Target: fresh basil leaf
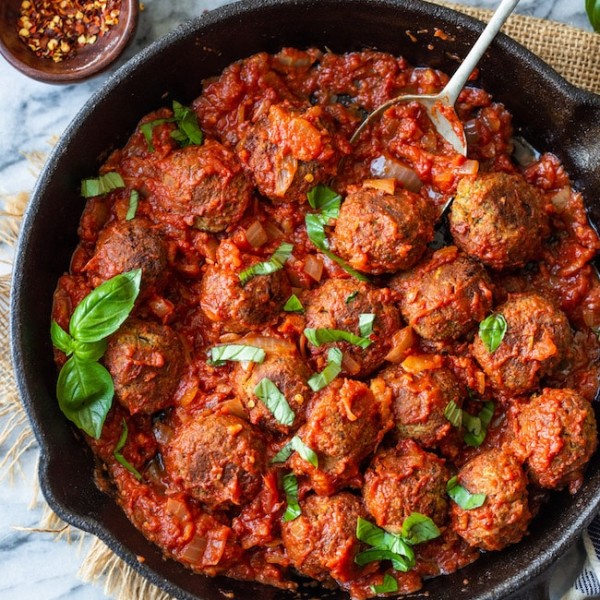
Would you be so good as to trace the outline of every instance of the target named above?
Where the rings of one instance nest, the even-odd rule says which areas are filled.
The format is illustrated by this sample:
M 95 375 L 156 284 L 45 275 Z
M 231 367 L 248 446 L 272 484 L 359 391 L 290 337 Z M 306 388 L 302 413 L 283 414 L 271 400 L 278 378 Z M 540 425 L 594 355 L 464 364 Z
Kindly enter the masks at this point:
M 99 439 L 105 419 L 111 407 L 114 393 L 114 385 L 109 372 L 97 362 L 82 360 L 73 355 L 63 366 L 59 374 L 56 391 L 60 409 L 67 418 L 93 438 Z
M 65 353 L 68 356 L 72 354 L 74 350 L 73 346 L 74 342 L 73 338 L 66 331 L 61 328 L 54 319 L 51 324 L 51 338 L 54 346 Z
M 141 480 L 142 476 L 129 461 L 126 460 L 120 451 L 124 448 L 128 435 L 128 428 L 125 419 L 122 419 L 122 432 L 118 442 L 113 452 L 113 454 L 116 460 L 131 473 L 132 473 L 137 480 Z
M 397 592 L 398 590 L 398 583 L 396 579 L 392 576 L 390 574 L 386 573 L 381 584 L 376 584 L 370 586 L 372 593 L 377 594 L 383 594 Z
M 299 298 L 294 294 L 286 301 L 284 307 L 283 305 L 283 310 L 287 312 L 304 312 L 304 308 Z
M 178 129 L 171 133 L 171 137 L 177 141 L 181 146 L 194 145 L 202 145 L 204 137 L 203 133 L 199 127 L 196 113 L 191 109 L 174 100 L 173 105 L 174 119 L 177 125 Z
M 588 17 L 589 21 L 593 28 L 595 32 L 600 32 L 600 0 L 586 0 L 586 10 Z
M 283 478 L 283 486 L 286 497 L 287 506 L 283 518 L 284 521 L 290 521 L 295 519 L 301 515 L 301 509 L 298 500 L 298 485 L 296 477 L 293 473 L 288 473 Z
M 341 371 L 341 366 L 343 355 L 341 351 L 337 348 L 330 348 L 328 352 L 328 361 L 326 367 L 319 373 L 315 374 L 309 378 L 307 383 L 312 390 L 316 392 L 322 389 L 328 385 L 338 376 Z
M 359 316 L 359 329 L 360 335 L 364 338 L 368 338 L 373 332 L 373 327 L 375 319 L 375 314 L 371 313 L 361 313 Z
M 452 399 L 446 406 L 444 412 L 445 417 L 454 427 L 459 428 L 462 426 L 463 412 L 456 404 Z
M 327 215 L 333 219 L 337 218 L 339 214 L 342 196 L 330 188 L 321 184 L 319 184 L 313 188 L 306 194 L 310 205 L 313 209 L 321 211 L 321 215 Z
M 493 353 L 498 348 L 502 341 L 507 330 L 507 323 L 503 315 L 499 313 L 496 313 L 489 316 L 480 323 L 479 330 L 479 336 L 488 352 Z
M 254 389 L 254 393 L 263 403 L 272 414 L 277 421 L 283 425 L 292 425 L 295 419 L 295 413 L 291 408 L 285 396 L 279 389 L 270 379 L 265 377 L 258 384 Z
M 409 560 L 414 561 L 414 552 L 407 542 L 400 535 L 391 533 L 379 527 L 360 517 L 357 519 L 356 538 L 376 548 L 383 549 L 408 558 Z
M 417 512 L 412 512 L 402 523 L 401 535 L 408 544 L 415 545 L 440 537 L 441 533 L 439 529 L 430 517 Z
M 269 260 L 255 264 L 244 270 L 238 275 L 242 286 L 246 285 L 249 280 L 258 275 L 267 275 L 275 272 L 283 268 L 284 264 L 290 256 L 294 245 L 287 243 L 282 243 L 276 250 Z
M 298 436 L 295 436 L 272 458 L 271 463 L 276 463 L 285 462 L 291 455 L 295 451 L 305 460 L 311 464 L 316 468 L 318 468 L 318 457 L 316 453 L 301 440 Z
M 81 342 L 78 340 L 74 340 L 73 347 L 73 351 L 74 355 L 81 360 L 96 361 L 102 357 L 106 351 L 108 340 L 105 338 L 96 342 Z
M 363 566 L 372 562 L 386 560 L 390 560 L 394 568 L 399 571 L 406 572 L 410 570 L 414 565 L 414 558 L 412 560 L 386 549 L 378 548 L 372 548 L 357 554 L 354 560 L 359 566 Z
M 75 309 L 71 318 L 69 327 L 71 335 L 80 342 L 96 342 L 114 333 L 127 318 L 132 310 L 139 292 L 142 272 L 139 268 L 126 273 L 120 274 L 104 282 L 86 296 Z
M 96 178 L 83 180 L 81 184 L 81 194 L 84 198 L 88 198 L 107 194 L 112 190 L 125 187 L 125 184 L 120 174 L 116 172 L 109 172 Z
M 345 301 L 346 304 L 348 304 L 354 300 L 358 295 L 359 293 L 357 289 L 350 294 L 348 296 Z
M 329 243 L 326 237 L 324 228 L 325 224 L 322 215 L 309 213 L 305 217 L 305 225 L 308 236 L 310 240 L 319 250 L 324 251 L 328 250 L 329 246 Z
M 321 249 L 321 252 L 327 256 L 331 260 L 337 263 L 340 267 L 357 280 L 365 282 L 369 282 L 368 277 L 349 266 L 343 259 L 336 255 L 328 249 Z
M 359 336 L 343 330 L 324 328 L 304 328 L 304 334 L 310 343 L 318 347 L 323 344 L 340 341 L 345 341 L 364 349 L 370 346 L 373 342 L 368 338 Z
M 213 366 L 223 366 L 227 361 L 248 362 L 262 363 L 266 355 L 264 349 L 249 345 L 237 344 L 225 344 L 211 348 L 210 353 L 209 364 Z
M 486 499 L 486 495 L 482 493 L 471 494 L 468 490 L 458 483 L 458 477 L 454 475 L 447 483 L 447 493 L 454 502 L 464 510 L 471 510 L 482 506 Z
M 473 447 L 479 447 L 485 439 L 488 427 L 493 417 L 494 411 L 494 404 L 491 400 L 484 403 L 484 404 L 478 416 L 476 418 L 469 415 L 467 420 L 464 420 L 464 418 L 468 413 L 463 412 L 463 420 L 466 431 L 464 438 L 466 444 Z
M 283 446 L 275 455 L 271 460 L 271 463 L 282 463 L 286 461 L 290 457 L 294 451 L 291 440 Z
M 168 122 L 172 122 L 175 120 L 172 118 L 159 118 L 146 123 L 140 126 L 140 130 L 144 136 L 149 151 L 153 153 L 155 149 L 153 143 L 153 131 L 154 127 Z
M 133 219 L 136 215 L 139 199 L 139 194 L 137 190 L 132 190 L 130 194 L 128 211 L 126 215 L 126 220 L 129 221 Z

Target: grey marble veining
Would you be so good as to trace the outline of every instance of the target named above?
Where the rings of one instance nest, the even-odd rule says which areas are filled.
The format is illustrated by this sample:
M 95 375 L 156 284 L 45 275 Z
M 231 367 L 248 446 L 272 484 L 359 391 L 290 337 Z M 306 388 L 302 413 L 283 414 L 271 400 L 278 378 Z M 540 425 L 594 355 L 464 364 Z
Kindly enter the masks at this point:
M 43 513 L 39 503 L 31 507 L 35 479 L 36 453 L 33 448 L 22 456 L 21 467 L 12 485 L 5 478 L 0 485 L 0 600 L 100 600 L 106 597 L 100 587 L 83 583 L 75 576 L 86 549 L 78 550 L 78 543 L 70 545 L 63 541 L 55 542 L 50 534 L 28 534 L 14 527 L 36 527 Z M 0 58 L 0 197 L 32 189 L 35 179 L 25 155 L 32 152 L 48 152 L 53 138 L 58 137 L 88 98 L 103 84 L 110 72 L 82 84 L 57 87 L 31 80 L 16 71 Z M 146 10 L 142 12 L 136 38 L 119 64 L 123 64 L 131 56 L 187 19 L 225 4 L 224 0 L 145 0 Z M 521 0 L 516 12 L 561 21 L 590 31 L 584 8 L 585 0 Z M 494 8 L 499 0 L 462 0 L 463 4 Z M 0 446 L 0 462 L 9 448 Z M 6 426 L 0 417 L 0 431 Z

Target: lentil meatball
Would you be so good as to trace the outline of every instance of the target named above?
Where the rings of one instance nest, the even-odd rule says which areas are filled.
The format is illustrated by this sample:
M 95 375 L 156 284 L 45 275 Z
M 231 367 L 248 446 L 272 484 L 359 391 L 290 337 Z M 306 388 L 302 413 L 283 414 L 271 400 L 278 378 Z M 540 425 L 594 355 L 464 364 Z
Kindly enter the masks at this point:
M 377 524 L 389 531 L 399 533 L 406 518 L 413 512 L 421 513 L 431 518 L 439 526 L 445 522 L 447 514 L 446 484 L 450 476 L 443 460 L 431 453 L 426 452 L 412 440 L 401 440 L 396 447 L 378 451 L 365 473 L 365 483 L 363 487 L 363 498 L 368 512 L 374 517 Z
M 434 448 L 453 431 L 452 425 L 444 415 L 445 408 L 450 401 L 454 401 L 457 406 L 461 407 L 464 394 L 459 382 L 450 370 L 443 366 L 412 373 L 405 371 L 401 365 L 391 365 L 379 373 L 392 393 L 392 410 L 399 436 L 403 438 L 412 438 L 427 448 Z
M 383 364 L 384 358 L 391 349 L 393 335 L 399 329 L 401 324 L 399 312 L 393 304 L 390 290 L 386 288 L 376 288 L 371 285 L 351 279 L 330 279 L 304 297 L 306 328 L 325 328 L 343 330 L 359 336 L 359 322 L 360 314 L 374 314 L 373 333 L 370 337 L 372 344 L 365 349 L 344 341 L 324 344 L 318 347 L 309 344 L 309 349 L 320 372 L 324 366 L 328 350 L 333 346 L 338 347 L 344 353 L 343 373 L 355 377 L 363 377 L 370 374 Z
M 276 321 L 284 304 L 291 294 L 291 287 L 284 269 L 265 275 L 255 276 L 242 286 L 239 277 L 240 270 L 234 270 L 228 267 L 215 264 L 208 267 L 201 282 L 200 301 L 204 314 L 213 322 L 222 323 L 226 330 L 238 333 L 259 329 Z M 254 257 L 244 268 L 262 261 Z
M 183 216 L 189 224 L 202 231 L 215 232 L 224 231 L 237 223 L 242 216 L 252 197 L 252 187 L 245 175 L 236 155 L 215 140 L 206 140 L 202 146 L 191 145 L 174 151 L 157 163 L 159 170 L 158 180 L 155 185 L 155 200 L 163 211 Z
M 521 267 L 539 256 L 543 240 L 549 235 L 549 219 L 539 192 L 520 175 L 496 172 L 480 175 L 476 178 L 466 177 L 460 180 L 449 215 L 450 229 L 456 245 L 468 254 L 477 258 L 487 265 L 497 270 Z
M 238 153 L 242 162 L 250 172 L 260 193 L 275 202 L 305 202 L 307 192 L 316 185 L 327 180 L 335 174 L 340 157 L 328 128 L 333 126 L 325 110 L 317 106 L 301 111 L 284 103 L 271 106 L 268 113 L 250 127 L 240 141 L 238 148 Z
M 380 190 L 365 188 L 349 194 L 343 203 L 331 239 L 336 252 L 357 270 L 374 274 L 390 273 L 411 268 L 421 258 L 434 234 L 433 228 L 434 218 L 432 206 L 426 199 L 407 190 L 399 189 L 393 195 Z
M 130 318 L 109 339 L 103 360 L 114 382 L 115 394 L 118 401 L 133 414 L 140 413 L 151 414 L 172 404 L 173 395 L 179 383 L 184 366 L 184 350 L 180 338 L 169 326 Z
M 568 485 L 572 493 L 576 492 L 582 482 L 584 468 L 597 447 L 597 431 L 595 415 L 591 404 L 573 389 L 554 389 L 546 388 L 527 403 L 522 405 L 513 424 L 516 440 L 528 465 L 530 478 L 541 487 L 559 489 Z
M 282 539 L 292 565 L 302 574 L 323 581 L 331 578 L 344 582 L 356 577 L 358 569 L 353 559 L 358 552 L 360 544 L 355 534 L 358 518 L 366 515 L 360 499 L 348 492 L 342 492 L 329 496 L 310 495 L 300 502 L 302 514 L 294 520 L 282 523 Z
M 516 457 L 503 450 L 495 448 L 478 455 L 463 466 L 457 475 L 459 484 L 473 494 L 485 493 L 486 499 L 481 507 L 472 509 L 463 509 L 457 504 L 451 501 L 451 513 L 453 529 L 470 545 L 489 551 L 502 549 L 510 544 L 519 542 L 525 534 L 532 516 L 528 506 L 527 478 Z
M 491 281 L 484 268 L 480 263 L 457 251 L 456 247 L 446 247 L 435 252 L 433 256 L 410 271 L 397 275 L 390 283 L 390 287 L 400 293 L 399 307 L 403 317 L 422 338 L 437 341 L 455 339 L 467 333 L 491 311 L 493 298 Z
M 309 368 L 303 360 L 295 354 L 268 354 L 264 362 L 259 364 L 251 363 L 246 369 L 243 365 L 238 365 L 233 376 L 234 389 L 248 411 L 250 422 L 275 433 L 287 433 L 298 428 L 303 421 L 305 406 L 311 394 L 307 381 L 311 374 Z M 284 396 L 295 414 L 294 422 L 290 425 L 284 425 L 274 418 L 273 414 L 257 396 L 254 391 L 256 387 L 265 377 L 273 382 Z
M 298 430 L 297 434 L 307 446 L 316 452 L 319 462 L 318 469 L 294 452 L 290 460 L 290 466 L 297 475 L 307 475 L 311 487 L 319 494 L 330 494 L 347 485 L 355 485 L 359 474 L 359 463 L 376 449 L 385 434 L 392 426 L 387 398 L 376 396 L 364 383 L 349 379 L 337 378 L 324 389 L 316 393 L 308 404 L 306 423 Z
M 94 254 L 85 268 L 91 277 L 94 287 L 119 274 L 139 268 L 142 268 L 141 295 L 149 295 L 153 290 L 161 288 L 164 282 L 167 265 L 167 253 L 165 244 L 159 232 L 155 229 L 150 221 L 140 218 L 135 218 L 128 221 L 114 221 L 102 230 L 98 238 Z
M 508 300 L 496 310 L 503 315 L 507 324 L 507 330 L 501 343 L 493 353 L 489 352 L 478 335 L 472 346 L 472 353 L 481 366 L 493 387 L 498 391 L 504 391 L 513 395 L 523 394 L 534 390 L 538 385 L 541 377 L 551 374 L 567 356 L 572 342 L 572 334 L 568 320 L 564 313 L 547 300 L 535 293 L 510 294 Z
M 265 445 L 261 436 L 252 426 L 242 419 L 232 414 L 220 414 L 214 413 L 199 420 L 192 419 L 180 426 L 164 451 L 165 466 L 177 484 L 181 485 L 191 496 L 213 508 L 226 508 L 232 505 L 240 505 L 251 501 L 260 491 L 262 484 L 262 474 L 265 469 Z

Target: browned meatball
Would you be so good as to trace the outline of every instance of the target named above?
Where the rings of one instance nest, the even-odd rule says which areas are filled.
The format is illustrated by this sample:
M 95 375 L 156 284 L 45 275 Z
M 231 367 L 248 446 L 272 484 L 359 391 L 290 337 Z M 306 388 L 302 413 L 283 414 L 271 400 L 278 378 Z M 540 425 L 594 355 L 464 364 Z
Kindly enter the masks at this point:
M 400 437 L 414 439 L 426 448 L 434 448 L 453 431 L 452 425 L 444 415 L 445 408 L 450 401 L 454 401 L 457 406 L 461 407 L 464 393 L 458 381 L 451 371 L 445 367 L 423 370 L 416 373 L 410 373 L 404 370 L 401 365 L 391 365 L 379 373 L 392 393 L 392 411 Z
M 135 218 L 128 221 L 114 221 L 101 231 L 97 241 L 94 255 L 87 264 L 85 270 L 91 275 L 93 286 L 98 286 L 103 282 L 119 274 L 138 268 L 142 268 L 141 294 L 145 295 L 162 286 L 164 282 L 167 265 L 167 251 L 161 235 L 147 219 Z
M 486 173 L 475 178 L 467 177 L 460 180 L 449 216 L 451 233 L 457 246 L 468 254 L 477 258 L 487 265 L 495 269 L 519 268 L 540 255 L 542 242 L 549 234 L 549 219 L 539 192 L 520 175 L 511 175 L 503 173 Z
M 226 330 L 239 333 L 257 329 L 275 322 L 284 304 L 291 294 L 291 287 L 284 269 L 268 275 L 255 276 L 242 286 L 239 277 L 240 270 L 234 271 L 227 267 L 215 264 L 208 267 L 201 282 L 200 303 L 205 314 L 211 321 L 222 323 Z M 254 257 L 244 268 L 262 261 Z
M 530 392 L 538 386 L 540 378 L 553 372 L 563 359 L 567 357 L 572 341 L 572 334 L 568 320 L 564 313 L 544 298 L 534 293 L 511 294 L 508 299 L 502 306 L 498 307 L 497 312 L 503 315 L 507 323 L 507 329 L 503 340 L 493 353 L 489 352 L 478 335 L 472 346 L 472 353 L 483 369 L 494 388 L 515 395 Z
M 230 505 L 239 505 L 251 501 L 261 488 L 262 482 L 262 474 L 265 469 L 265 445 L 261 435 L 252 426 L 242 419 L 232 414 L 212 414 L 199 420 L 191 420 L 180 426 L 164 451 L 165 466 L 176 484 L 181 485 L 191 496 L 213 508 L 226 508 Z
M 482 506 L 472 509 L 464 509 L 454 502 L 450 502 L 453 528 L 470 545 L 486 550 L 500 550 L 510 544 L 519 542 L 525 534 L 532 515 L 528 506 L 527 478 L 518 461 L 513 455 L 499 449 L 492 449 L 478 455 L 461 468 L 458 474 L 458 483 L 472 494 L 485 494 L 486 498 Z
M 291 563 L 300 573 L 322 581 L 332 578 L 344 582 L 356 577 L 358 568 L 354 562 L 354 558 L 358 552 L 360 543 L 355 535 L 358 518 L 366 516 L 361 500 L 347 491 L 328 496 L 310 495 L 300 502 L 302 514 L 294 520 L 282 523 L 282 539 Z
M 356 484 L 360 462 L 376 449 L 385 434 L 392 426 L 387 398 L 375 395 L 363 382 L 339 378 L 314 395 L 307 408 L 307 421 L 296 433 L 304 443 L 317 453 L 319 463 L 317 468 L 294 452 L 290 460 L 290 466 L 297 475 L 308 475 L 311 487 L 319 494 L 330 494 L 348 485 Z
M 533 397 L 529 403 L 521 405 L 518 414 L 513 423 L 517 445 L 526 459 L 531 479 L 541 487 L 559 489 L 568 485 L 572 493 L 576 492 L 583 480 L 583 469 L 597 447 L 597 431 L 595 415 L 591 404 L 573 389 L 552 389 L 546 388 L 538 395 Z
M 259 192 L 274 202 L 292 201 L 305 202 L 307 193 L 311 188 L 335 175 L 340 157 L 328 128 L 332 127 L 329 116 L 322 108 L 317 106 L 311 107 L 302 112 L 285 104 L 271 105 L 268 113 L 251 126 L 242 138 L 238 147 L 238 153 L 242 162 L 251 172 Z
M 252 187 L 245 175 L 236 155 L 215 140 L 206 140 L 202 146 L 192 145 L 176 150 L 157 163 L 159 168 L 159 179 L 155 184 L 155 200 L 164 211 L 181 215 L 188 224 L 204 231 L 215 232 L 224 231 L 239 221 L 252 197 Z
M 395 448 L 378 451 L 365 473 L 365 483 L 363 489 L 363 496 L 366 508 L 379 526 L 396 533 L 400 532 L 404 520 L 413 512 L 421 513 L 431 518 L 439 526 L 445 522 L 447 513 L 446 484 L 450 476 L 443 459 L 424 451 L 412 440 L 401 440 Z
M 179 383 L 184 365 L 184 352 L 182 343 L 179 337 L 169 326 L 136 319 L 128 319 L 115 334 L 110 337 L 104 357 L 104 362 L 114 381 L 116 399 L 133 414 L 139 413 L 150 414 L 171 405 L 173 400 L 173 395 Z
M 251 423 L 258 425 L 272 432 L 287 433 L 298 428 L 303 421 L 305 406 L 312 393 L 306 382 L 312 373 L 304 361 L 295 354 L 269 354 L 262 364 L 251 363 L 246 367 L 241 364 L 237 366 L 233 376 L 234 389 L 248 411 Z M 296 413 L 292 425 L 281 424 L 255 393 L 255 388 L 265 377 L 273 382 L 285 397 L 290 407 Z
M 400 293 L 400 300 L 399 304 L 402 315 L 418 334 L 425 339 L 439 341 L 457 338 L 467 333 L 490 312 L 493 299 L 491 282 L 483 266 L 478 262 L 462 254 L 458 253 L 456 247 L 446 247 L 435 252 L 431 258 L 408 272 L 400 274 L 392 279 L 389 286 Z
M 305 296 L 306 320 L 306 328 L 320 328 L 339 329 L 359 336 L 359 322 L 360 314 L 374 314 L 373 332 L 370 338 L 372 343 L 366 349 L 343 341 L 325 344 L 318 347 L 309 344 L 310 353 L 315 359 L 317 370 L 321 371 L 325 363 L 328 351 L 334 345 L 344 353 L 343 373 L 355 377 L 363 377 L 371 373 L 383 364 L 384 358 L 391 349 L 393 335 L 399 329 L 401 324 L 399 312 L 392 303 L 390 290 L 386 288 L 380 289 L 368 284 L 351 279 L 330 279 Z
M 331 239 L 336 252 L 357 270 L 374 274 L 390 273 L 411 268 L 421 258 L 433 236 L 434 215 L 431 203 L 422 197 L 407 190 L 399 189 L 392 195 L 379 190 L 366 188 L 349 194 L 343 203 Z

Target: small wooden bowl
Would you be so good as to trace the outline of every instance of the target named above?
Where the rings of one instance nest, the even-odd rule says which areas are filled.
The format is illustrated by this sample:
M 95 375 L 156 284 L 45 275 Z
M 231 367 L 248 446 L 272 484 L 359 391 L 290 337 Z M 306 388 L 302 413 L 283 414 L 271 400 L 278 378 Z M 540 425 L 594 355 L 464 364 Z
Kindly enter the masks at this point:
M 37 56 L 18 36 L 18 22 L 20 15 L 21 0 L 0 0 L 0 52 L 9 63 L 26 75 L 34 79 L 48 83 L 61 84 L 71 83 L 83 80 L 101 72 L 117 59 L 134 35 L 137 25 L 139 13 L 139 0 L 121 0 L 119 22 L 104 35 L 97 38 L 96 42 L 79 48 L 71 55 L 59 62 L 55 62 L 50 58 Z

